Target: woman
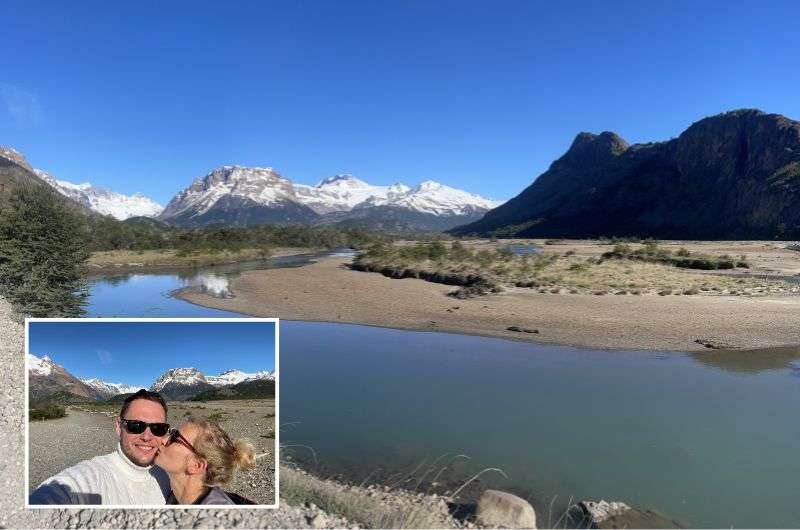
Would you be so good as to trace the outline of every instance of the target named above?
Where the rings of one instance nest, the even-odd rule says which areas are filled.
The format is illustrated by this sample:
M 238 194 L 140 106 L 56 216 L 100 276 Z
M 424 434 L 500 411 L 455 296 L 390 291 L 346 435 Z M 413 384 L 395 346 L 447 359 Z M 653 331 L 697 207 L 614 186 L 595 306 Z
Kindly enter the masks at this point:
M 171 430 L 165 442 L 160 447 L 154 462 L 168 473 L 173 494 L 167 503 L 184 505 L 199 504 L 241 504 L 243 497 L 223 491 L 220 486 L 230 481 L 235 471 L 239 469 L 249 469 L 255 466 L 255 455 L 253 447 L 249 442 L 241 439 L 233 442 L 228 435 L 218 424 L 207 421 L 189 421 L 182 424 L 180 428 Z

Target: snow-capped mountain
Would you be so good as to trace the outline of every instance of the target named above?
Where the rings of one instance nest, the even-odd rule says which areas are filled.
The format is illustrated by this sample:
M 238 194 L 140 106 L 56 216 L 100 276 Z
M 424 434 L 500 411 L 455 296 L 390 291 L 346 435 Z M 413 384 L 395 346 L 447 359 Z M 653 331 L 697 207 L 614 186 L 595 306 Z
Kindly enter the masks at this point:
M 299 184 L 294 185 L 298 199 L 319 214 L 323 214 L 341 211 L 349 211 L 358 205 L 375 198 L 380 198 L 384 200 L 389 200 L 407 192 L 411 189 L 404 184 L 398 183 L 391 186 L 373 186 L 351 175 L 343 174 L 326 178 L 315 186 Z
M 218 376 L 207 376 L 206 381 L 215 386 L 221 386 L 232 385 L 247 381 L 260 380 L 274 380 L 274 373 L 267 371 L 261 371 L 254 373 L 248 373 L 238 370 L 229 370 L 222 373 Z
M 180 192 L 169 202 L 160 216 L 161 220 L 180 225 L 200 225 L 214 223 L 237 224 L 251 224 L 273 222 L 307 222 L 318 216 L 313 210 L 301 203 L 297 196 L 293 183 L 271 168 L 250 168 L 238 166 L 224 166 L 214 170 L 202 178 L 196 179 L 191 186 Z
M 81 379 L 81 381 L 91 388 L 95 390 L 102 399 L 106 399 L 119 394 L 136 393 L 141 387 L 133 386 L 120 383 L 109 383 L 96 378 L 90 379 Z
M 170 384 L 177 384 L 186 386 L 201 383 L 206 383 L 206 378 L 200 371 L 194 368 L 175 368 L 165 372 L 151 385 L 150 390 L 156 392 L 160 391 Z
M 158 392 L 166 398 L 173 399 L 186 399 L 204 391 L 215 388 L 207 382 L 205 376 L 198 370 L 194 368 L 175 368 L 167 371 L 159 377 L 149 390 Z
M 50 375 L 57 366 L 50 358 L 50 357 L 46 355 L 40 358 L 32 354 L 27 354 L 28 368 L 29 373 L 40 376 L 45 376 Z
M 96 391 L 71 374 L 62 366 L 53 361 L 49 356 L 38 357 L 32 354 L 27 354 L 29 395 L 33 399 L 44 398 L 58 393 L 63 399 L 69 398 L 94 400 L 98 398 Z
M 129 196 L 92 185 L 88 183 L 75 184 L 67 181 L 59 180 L 45 171 L 34 169 L 35 174 L 63 195 L 94 211 L 104 215 L 109 215 L 119 220 L 123 220 L 131 217 L 140 216 L 154 217 L 162 213 L 163 207 L 151 199 L 139 193 Z
M 149 389 L 155 391 L 170 399 L 187 399 L 203 392 L 216 389 L 225 389 L 243 383 L 248 384 L 259 381 L 275 381 L 274 373 L 267 371 L 261 371 L 253 373 L 247 373 L 240 370 L 228 370 L 217 376 L 206 376 L 195 368 L 174 368 L 163 373 Z
M 199 225 L 211 223 L 238 224 L 251 224 L 263 222 L 296 222 L 331 223 L 348 222 L 379 223 L 383 220 L 389 220 L 393 223 L 403 222 L 419 229 L 443 229 L 474 220 L 501 203 L 431 181 L 426 181 L 413 188 L 401 183 L 388 186 L 371 185 L 353 175 L 341 174 L 326 178 L 314 186 L 294 183 L 271 168 L 249 168 L 238 166 L 223 166 L 198 179 L 188 188 L 180 192 L 171 200 L 160 217 L 164 221 L 180 225 Z
M 502 201 L 495 201 L 461 190 L 456 189 L 430 180 L 426 180 L 414 188 L 407 188 L 401 193 L 390 194 L 385 197 L 373 196 L 357 206 L 361 208 L 380 206 L 391 206 L 405 208 L 413 211 L 440 216 L 456 216 L 469 215 L 479 212 L 484 212 L 500 205 Z

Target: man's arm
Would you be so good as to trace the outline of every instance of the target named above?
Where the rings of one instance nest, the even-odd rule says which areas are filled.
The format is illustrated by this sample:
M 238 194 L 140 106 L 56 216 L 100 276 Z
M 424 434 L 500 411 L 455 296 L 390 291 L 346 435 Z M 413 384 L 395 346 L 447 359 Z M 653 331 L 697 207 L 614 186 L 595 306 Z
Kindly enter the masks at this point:
M 88 493 L 82 492 L 76 481 L 71 477 L 62 473 L 48 479 L 44 482 L 35 490 L 29 495 L 29 505 L 97 505 L 102 504 L 102 498 L 100 494 L 96 493 Z

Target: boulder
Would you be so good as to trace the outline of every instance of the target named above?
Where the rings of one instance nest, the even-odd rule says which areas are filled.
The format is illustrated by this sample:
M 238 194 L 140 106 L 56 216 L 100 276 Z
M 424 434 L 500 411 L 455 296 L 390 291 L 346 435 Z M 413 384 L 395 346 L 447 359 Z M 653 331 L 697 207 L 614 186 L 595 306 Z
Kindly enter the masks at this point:
M 520 528 L 536 528 L 536 516 L 533 507 L 525 500 L 512 494 L 496 490 L 485 490 L 479 499 L 476 508 L 476 517 L 479 524 L 485 527 Z
M 669 528 L 683 528 L 687 526 L 678 520 L 669 518 L 652 510 L 643 510 L 635 509 L 622 502 L 611 502 L 600 500 L 598 501 L 582 501 L 570 507 L 569 512 L 570 526 L 577 528 L 612 529 L 625 528 L 658 529 Z

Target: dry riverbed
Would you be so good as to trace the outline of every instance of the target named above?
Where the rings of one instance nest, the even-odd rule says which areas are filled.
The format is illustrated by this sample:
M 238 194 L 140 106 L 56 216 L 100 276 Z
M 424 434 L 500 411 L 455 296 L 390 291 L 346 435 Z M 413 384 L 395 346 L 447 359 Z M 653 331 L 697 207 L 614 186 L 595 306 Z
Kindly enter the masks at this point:
M 455 287 L 410 278 L 392 279 L 379 274 L 354 271 L 348 268 L 349 258 L 330 258 L 299 268 L 245 271 L 231 283 L 234 298 L 222 299 L 189 290 L 179 293 L 180 297 L 193 303 L 258 316 L 280 317 L 286 319 L 356 323 L 405 329 L 457 332 L 539 342 L 597 348 L 698 351 L 714 348 L 752 349 L 800 343 L 800 296 L 791 290 L 798 286 L 782 282 L 782 292 L 771 292 L 765 289 L 749 294 L 716 291 L 690 296 L 599 295 L 512 287 L 501 293 L 462 300 L 448 296 Z M 767 242 L 661 242 L 660 244 L 710 254 L 746 254 L 751 264 L 750 272 L 740 271 L 741 275 L 791 276 L 800 273 L 800 253 L 785 249 L 784 244 Z M 596 241 L 557 242 L 549 245 L 538 239 L 545 253 L 573 252 L 572 256 L 600 255 L 611 248 Z M 485 241 L 469 242 L 479 247 L 508 244 Z M 699 275 L 706 273 L 674 269 L 668 273 Z M 532 242 L 525 240 L 512 243 L 525 244 Z

